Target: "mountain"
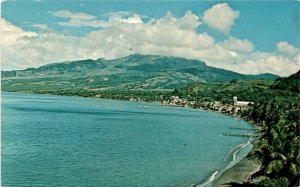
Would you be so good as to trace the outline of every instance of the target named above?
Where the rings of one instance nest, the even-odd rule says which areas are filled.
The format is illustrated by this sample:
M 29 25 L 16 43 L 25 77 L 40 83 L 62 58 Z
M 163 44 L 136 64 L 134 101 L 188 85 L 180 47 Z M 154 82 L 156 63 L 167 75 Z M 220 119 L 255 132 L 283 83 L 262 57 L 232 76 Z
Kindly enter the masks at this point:
M 196 60 L 190 60 L 182 58 L 153 55 L 146 55 L 134 54 L 129 56 L 113 60 L 98 59 L 94 60 L 89 59 L 85 60 L 57 63 L 50 64 L 36 68 L 29 68 L 24 70 L 2 71 L 2 90 L 31 89 L 54 89 L 77 88 L 100 89 L 120 88 L 135 89 L 172 89 L 181 87 L 198 82 L 219 82 L 235 80 L 255 80 L 259 79 L 274 80 L 280 76 L 270 74 L 250 75 L 246 75 L 218 68 L 207 66 L 204 62 Z
M 272 86 L 271 88 L 281 90 L 287 92 L 287 91 L 296 93 L 300 94 L 300 70 L 296 73 L 291 75 L 291 76 L 284 78 L 278 78 Z

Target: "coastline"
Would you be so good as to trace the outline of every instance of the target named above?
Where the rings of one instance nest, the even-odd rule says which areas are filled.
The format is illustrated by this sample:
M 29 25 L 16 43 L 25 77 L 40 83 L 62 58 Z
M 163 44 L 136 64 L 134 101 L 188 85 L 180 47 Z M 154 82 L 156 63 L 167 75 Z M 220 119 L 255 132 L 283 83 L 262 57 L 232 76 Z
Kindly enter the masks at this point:
M 219 187 L 230 186 L 231 181 L 232 182 L 237 183 L 242 183 L 248 180 L 250 176 L 254 173 L 259 170 L 260 166 L 260 165 L 259 161 L 251 159 L 250 159 L 246 157 L 246 158 L 243 159 L 234 166 L 225 171 L 221 176 L 214 181 L 212 187 Z
M 252 153 L 258 141 L 259 137 L 254 139 L 251 143 L 253 146 L 251 150 L 247 155 L 246 157 L 242 159 L 233 166 L 230 168 L 226 170 L 218 177 L 214 180 L 211 182 L 212 186 L 210 187 L 220 187 L 233 186 L 230 184 L 235 184 L 239 183 L 241 184 L 250 180 L 251 175 L 258 171 L 260 171 L 259 170 L 261 166 L 261 162 L 255 158 L 253 159 L 248 158 L 248 155 Z M 240 116 L 230 113 L 225 113 L 221 111 L 208 109 L 209 110 L 208 111 L 220 113 L 233 117 L 241 119 L 246 121 L 250 124 L 256 129 L 260 129 L 260 127 L 252 121 L 250 121 Z M 204 108 L 199 108 L 197 109 L 208 110 Z
M 254 158 L 251 159 L 247 156 L 241 160 L 232 167 L 228 169 L 224 172 L 212 183 L 212 187 L 222 187 L 231 186 L 230 183 L 238 183 L 242 184 L 244 182 L 248 181 L 253 173 L 257 172 L 260 168 L 261 167 L 261 163 L 258 159 Z M 257 143 L 258 139 L 256 139 L 252 141 L 253 148 L 252 149 L 248 154 L 249 156 L 254 149 Z
M 211 183 L 212 187 L 221 187 L 228 186 L 230 185 L 225 185 L 231 182 L 237 183 L 241 183 L 247 181 L 251 175 L 252 174 L 259 170 L 260 166 L 261 166 L 259 162 L 256 160 L 250 160 L 246 155 L 246 157 L 242 159 L 233 166 L 225 171 L 218 177 L 214 180 L 213 178 Z M 164 106 L 179 107 L 188 107 L 193 108 L 199 110 L 204 110 L 206 111 L 218 113 L 241 119 L 246 121 L 250 124 L 254 126 L 254 128 L 257 128 L 257 125 L 252 122 L 245 119 L 240 116 L 230 113 L 226 113 L 222 111 L 219 110 L 209 109 L 201 107 L 187 106 L 167 104 L 157 101 L 145 101 L 141 100 L 136 102 L 152 102 L 159 103 Z M 13 92 L 16 93 L 25 93 L 34 94 L 51 95 L 55 95 L 57 94 L 26 92 Z M 102 99 L 107 99 L 105 98 L 100 98 L 91 96 L 87 98 Z M 256 143 L 257 143 L 257 139 L 253 141 L 252 142 L 254 148 Z M 126 99 L 111 99 L 114 100 L 125 100 L 129 101 Z M 76 95 L 71 95 L 74 96 L 82 97 L 84 96 Z M 248 155 L 253 151 L 253 147 L 252 149 L 248 154 Z M 218 173 L 214 173 L 213 176 L 214 176 Z M 65 96 L 63 95 L 56 95 L 59 96 Z M 131 101 L 135 101 L 133 100 L 128 100 Z
M 254 140 L 251 143 L 253 146 L 251 150 L 247 155 L 246 157 L 242 159 L 233 166 L 230 168 L 226 170 L 218 177 L 212 181 L 211 186 L 212 187 L 221 187 L 232 186 L 231 184 L 235 183 L 235 184 L 239 183 L 241 184 L 250 180 L 251 175 L 260 170 L 261 165 L 260 161 L 256 159 L 251 159 L 247 156 L 253 152 L 256 145 L 259 137 Z M 195 109 L 206 110 L 212 112 L 220 113 L 226 115 L 244 120 L 251 124 L 255 129 L 259 129 L 259 127 L 252 121 L 250 121 L 240 116 L 230 113 L 225 113 L 221 111 L 202 108 L 197 108 Z

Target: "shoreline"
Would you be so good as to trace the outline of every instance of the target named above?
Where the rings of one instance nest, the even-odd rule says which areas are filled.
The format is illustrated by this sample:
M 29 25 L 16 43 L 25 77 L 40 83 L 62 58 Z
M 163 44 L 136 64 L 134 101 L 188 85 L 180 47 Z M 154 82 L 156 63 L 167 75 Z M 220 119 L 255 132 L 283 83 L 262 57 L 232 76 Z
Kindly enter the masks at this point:
M 237 183 L 241 183 L 247 181 L 247 180 L 251 175 L 252 174 L 260 168 L 260 163 L 256 160 L 251 160 L 247 157 L 253 150 L 257 142 L 257 139 L 256 139 L 252 141 L 253 149 L 248 153 L 246 157 L 242 159 L 233 166 L 224 171 L 222 174 L 215 179 L 213 179 L 210 183 L 212 187 L 218 187 L 229 186 L 225 184 L 232 182 Z M 189 107 L 198 110 L 202 110 L 210 112 L 213 112 L 230 116 L 231 117 L 238 118 L 243 120 L 247 122 L 257 129 L 257 125 L 250 121 L 240 116 L 234 114 L 228 113 L 223 112 L 219 110 L 209 109 L 204 108 L 200 107 L 186 106 L 176 105 L 164 104 L 163 102 L 155 101 L 134 101 L 137 102 L 153 102 L 161 104 L 162 106 L 181 107 Z M 64 95 L 60 95 L 45 93 L 24 92 L 20 92 L 16 91 L 18 92 L 11 92 L 13 93 L 19 93 L 38 94 L 47 95 L 66 96 Z M 71 96 L 75 96 L 84 98 L 105 99 L 107 98 L 91 97 L 86 97 L 78 95 L 69 95 Z M 113 100 L 117 100 L 132 101 L 134 100 L 120 99 L 122 98 L 118 99 L 110 99 Z M 3 91 L 5 92 L 9 92 L 11 91 Z
M 227 170 L 218 178 L 213 182 L 212 187 L 219 187 L 230 186 L 230 183 L 242 183 L 247 181 L 252 174 L 259 170 L 259 169 L 261 165 L 257 160 L 251 159 L 250 159 L 246 157 L 246 158 L 243 159 L 231 168 L 230 168 Z
M 251 175 L 259 170 L 261 166 L 261 162 L 257 159 L 255 158 L 251 159 L 247 157 L 254 149 L 257 143 L 258 139 L 257 138 L 251 142 L 253 146 L 252 149 L 248 154 L 248 155 L 235 164 L 234 166 L 224 171 L 217 179 L 213 181 L 212 186 L 213 187 L 220 187 L 231 186 L 230 183 L 238 183 L 243 184 L 241 183 L 246 182 L 250 179 Z

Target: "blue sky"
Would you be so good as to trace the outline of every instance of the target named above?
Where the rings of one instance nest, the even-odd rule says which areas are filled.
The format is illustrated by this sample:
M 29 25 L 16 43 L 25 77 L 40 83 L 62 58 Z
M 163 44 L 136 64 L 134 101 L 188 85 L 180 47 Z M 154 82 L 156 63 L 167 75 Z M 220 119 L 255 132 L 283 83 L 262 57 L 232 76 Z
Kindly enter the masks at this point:
M 162 2 L 152 1 L 126 1 L 92 1 L 88 2 L 80 1 L 47 1 L 43 2 L 29 1 L 7 1 L 2 3 L 2 16 L 13 23 L 22 27 L 27 30 L 34 30 L 27 22 L 33 22 L 50 25 L 55 29 L 61 30 L 66 29 L 54 24 L 62 19 L 50 16 L 49 11 L 55 11 L 65 9 L 76 11 L 85 12 L 97 16 L 105 18 L 104 14 L 111 12 L 122 11 L 128 11 L 133 12 L 153 18 L 159 18 L 164 16 L 167 11 L 171 11 L 174 15 L 179 17 L 184 15 L 187 10 L 191 10 L 200 16 L 207 9 L 216 3 L 215 1 L 211 2 L 203 1 L 189 1 L 185 2 L 181 1 L 177 2 L 171 1 Z M 256 1 L 248 2 L 234 1 L 229 3 L 231 7 L 239 11 L 241 15 L 232 30 L 231 34 L 240 38 L 247 38 L 253 42 L 257 50 L 270 51 L 274 50 L 278 41 L 286 41 L 300 48 L 300 3 L 296 1 L 277 1 L 273 2 L 263 1 Z M 223 34 L 215 31 L 205 25 L 200 31 L 206 31 L 213 35 L 220 40 L 224 38 Z M 84 35 L 93 28 L 84 27 L 77 30 L 70 29 L 72 34 L 79 35 Z
M 233 60 L 241 64 L 242 68 L 247 69 L 246 64 L 253 66 L 257 63 L 262 68 L 261 63 L 268 61 L 267 67 L 271 67 L 270 62 L 274 61 L 284 68 L 284 63 L 292 64 L 291 69 L 299 68 L 300 63 L 298 58 L 300 45 L 300 1 L 225 1 L 182 1 L 60 1 L 6 1 L 2 2 L 2 18 L 9 24 L 21 29 L 24 33 L 32 38 L 29 42 L 42 42 L 41 37 L 50 32 L 65 37 L 69 41 L 73 36 L 81 44 L 86 46 L 103 48 L 104 52 L 98 55 L 105 58 L 117 58 L 127 55 L 126 51 L 113 55 L 105 53 L 105 50 L 120 50 L 115 48 L 97 44 L 89 45 L 80 42 L 94 34 L 95 39 L 109 37 L 108 29 L 122 30 L 114 35 L 119 36 L 125 28 L 133 29 L 133 25 L 128 23 L 129 18 L 136 18 L 135 22 L 141 20 L 140 26 L 134 25 L 141 29 L 158 30 L 158 25 L 154 28 L 149 26 L 150 22 L 160 20 L 166 17 L 167 12 L 171 12 L 175 26 L 181 18 L 186 16 L 192 19 L 186 19 L 187 23 L 194 19 L 194 22 L 186 24 L 195 24 L 186 34 L 192 34 L 196 37 L 206 37 L 205 41 L 213 39 L 215 51 L 221 54 L 228 52 L 237 60 L 227 58 L 221 59 L 212 59 L 200 54 L 206 52 L 208 47 L 198 46 L 190 53 L 192 58 L 201 59 L 201 57 L 211 65 L 245 73 L 263 73 L 263 70 L 248 71 L 238 68 L 231 67 Z M 113 19 L 123 22 L 121 28 L 110 23 L 106 27 L 100 26 L 86 25 L 79 24 L 80 19 L 78 14 L 73 23 L 69 22 L 72 14 L 82 13 L 82 17 L 87 16 L 87 21 L 104 21 L 109 22 Z M 165 55 L 188 57 L 177 49 L 171 48 L 172 53 L 165 52 L 169 49 L 161 50 L 151 48 L 147 51 L 144 46 L 134 41 L 130 46 L 137 45 L 135 52 L 144 53 L 155 53 Z M 6 65 L 1 65 L 6 69 L 30 67 L 55 62 L 42 58 L 43 63 L 35 63 L 36 58 L 19 66 L 17 62 L 11 62 L 17 59 L 8 59 L 14 55 L 8 54 Z M 88 55 L 83 56 L 70 54 L 68 58 L 63 57 L 55 60 L 61 61 L 89 57 Z M 216 17 L 211 17 L 218 14 L 219 7 L 223 15 L 233 14 L 219 23 Z M 268 72 L 286 75 L 293 72 L 286 72 L 278 66 L 279 70 L 264 70 Z M 157 39 L 151 33 L 151 39 L 147 38 L 147 46 L 157 44 Z M 135 40 L 126 30 L 125 34 L 127 42 Z M 238 43 L 245 48 L 244 52 L 231 46 Z M 177 34 L 189 30 L 178 27 Z M 210 15 L 205 18 L 205 11 L 212 10 Z M 180 46 L 183 51 L 190 46 L 187 45 Z M 222 28 L 215 24 L 226 24 Z M 173 30 L 174 25 L 166 23 Z M 161 45 L 169 47 L 170 43 Z M 187 10 L 192 13 L 187 16 Z M 32 49 L 38 54 L 38 49 Z M 191 41 L 191 46 L 196 46 Z M 91 57 L 96 58 L 96 53 Z M 270 59 L 273 55 L 277 58 Z M 114 45 L 126 45 L 118 43 Z M 6 53 L 13 53 L 12 50 Z M 139 40 L 143 40 L 142 36 Z M 44 50 L 52 50 L 48 48 Z

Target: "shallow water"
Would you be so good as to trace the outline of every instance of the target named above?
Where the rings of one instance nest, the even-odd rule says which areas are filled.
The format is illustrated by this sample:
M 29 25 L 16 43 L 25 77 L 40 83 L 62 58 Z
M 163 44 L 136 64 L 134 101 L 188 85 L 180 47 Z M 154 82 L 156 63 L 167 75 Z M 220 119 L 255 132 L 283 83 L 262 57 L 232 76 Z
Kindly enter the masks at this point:
M 202 183 L 216 172 L 220 173 L 224 168 L 229 167 L 233 158 L 240 159 L 246 155 L 249 150 L 243 150 L 239 149 L 243 143 L 247 142 L 249 138 L 223 136 L 223 132 L 236 132 L 231 127 L 243 127 L 248 128 L 252 126 L 243 120 L 220 114 L 187 108 L 167 107 L 152 103 L 134 102 L 59 96 L 13 93 L 2 92 L 2 185 L 7 186 L 132 186 L 185 186 Z

